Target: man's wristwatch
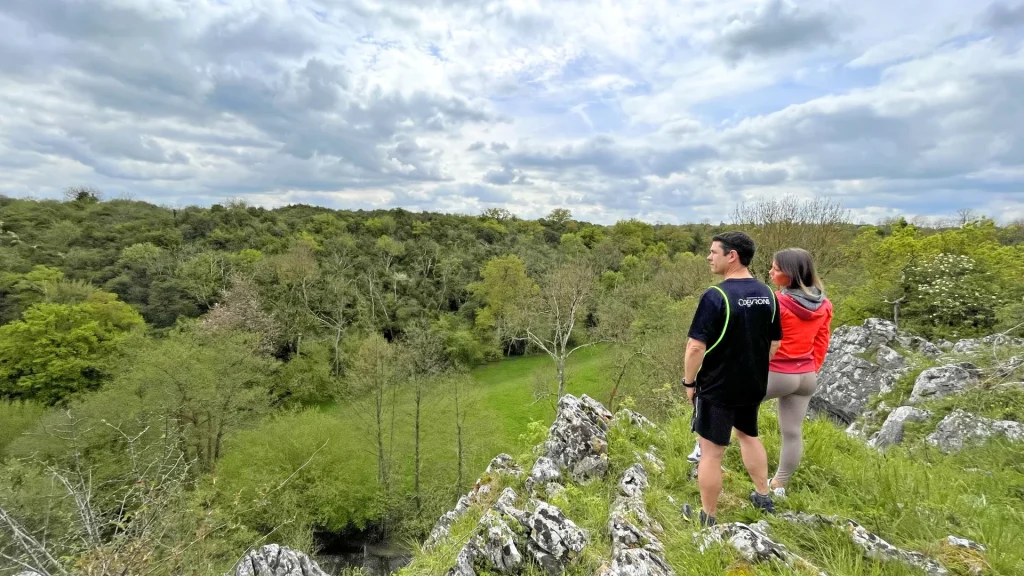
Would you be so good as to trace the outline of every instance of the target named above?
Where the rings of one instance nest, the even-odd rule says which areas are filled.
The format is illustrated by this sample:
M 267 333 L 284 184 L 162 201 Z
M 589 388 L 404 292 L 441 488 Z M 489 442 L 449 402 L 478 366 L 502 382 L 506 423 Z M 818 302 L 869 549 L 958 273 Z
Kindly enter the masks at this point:
M 682 381 L 682 385 L 686 388 L 695 388 L 696 386 L 695 382 L 689 383 L 687 383 L 684 378 Z

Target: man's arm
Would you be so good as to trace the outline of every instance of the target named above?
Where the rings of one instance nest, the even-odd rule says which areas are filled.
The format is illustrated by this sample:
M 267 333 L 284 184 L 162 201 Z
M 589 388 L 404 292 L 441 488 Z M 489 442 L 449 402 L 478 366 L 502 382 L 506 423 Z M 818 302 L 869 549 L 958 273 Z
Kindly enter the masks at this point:
M 684 384 L 688 398 L 692 404 L 695 393 L 694 383 L 698 372 L 702 364 L 707 347 L 706 343 L 689 337 L 687 343 L 684 360 Z
M 695 380 L 703 361 L 707 346 L 705 342 L 700 341 L 690 337 L 687 342 L 684 366 L 684 382 L 691 385 Z
M 696 309 L 688 334 L 688 339 L 684 356 L 684 377 L 683 382 L 689 400 L 693 403 L 695 392 L 694 383 L 698 372 L 702 364 L 707 348 L 707 342 L 722 330 L 720 323 L 724 321 L 724 301 L 720 298 L 718 290 L 708 289 L 701 298 Z
M 769 360 L 773 359 L 774 356 L 780 347 L 781 341 L 777 340 L 776 341 L 772 341 L 770 345 Z

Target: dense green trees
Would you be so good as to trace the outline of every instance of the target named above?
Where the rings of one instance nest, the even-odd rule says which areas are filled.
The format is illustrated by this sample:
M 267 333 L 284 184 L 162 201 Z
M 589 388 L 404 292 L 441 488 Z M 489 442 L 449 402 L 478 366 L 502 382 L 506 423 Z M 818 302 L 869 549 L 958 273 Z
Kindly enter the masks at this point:
M 22 319 L 0 326 L 0 396 L 37 400 L 46 404 L 55 404 L 74 393 L 98 388 L 110 375 L 115 360 L 129 335 L 143 327 L 142 317 L 131 307 L 117 300 L 113 293 L 95 292 L 80 304 L 45 302 L 32 305 L 23 315 Z

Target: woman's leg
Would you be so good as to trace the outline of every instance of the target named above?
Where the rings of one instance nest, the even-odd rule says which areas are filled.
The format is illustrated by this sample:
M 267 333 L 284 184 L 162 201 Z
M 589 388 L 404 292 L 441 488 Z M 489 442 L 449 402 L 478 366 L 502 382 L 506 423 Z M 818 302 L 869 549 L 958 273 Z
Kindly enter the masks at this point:
M 799 374 L 788 374 L 770 371 L 768 377 L 767 391 L 764 400 L 766 401 L 771 399 L 780 398 L 795 393 L 799 388 L 800 383 Z
M 785 487 L 793 473 L 799 464 L 802 456 L 802 425 L 807 413 L 810 399 L 816 389 L 816 376 L 814 372 L 801 374 L 785 375 L 797 381 L 793 393 L 779 398 L 778 410 L 779 414 L 779 424 L 782 436 L 782 446 L 778 470 L 773 478 L 773 487 Z

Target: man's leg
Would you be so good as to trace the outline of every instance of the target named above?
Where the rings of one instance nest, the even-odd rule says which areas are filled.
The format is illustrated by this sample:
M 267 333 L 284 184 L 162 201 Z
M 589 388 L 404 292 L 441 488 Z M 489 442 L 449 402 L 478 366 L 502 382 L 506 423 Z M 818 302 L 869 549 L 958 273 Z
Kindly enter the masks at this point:
M 724 452 L 726 447 L 718 445 L 700 436 L 701 456 L 698 471 L 698 483 L 700 490 L 702 507 L 707 516 L 715 516 L 717 512 L 718 499 L 722 489 L 722 473 L 721 464 Z
M 774 513 L 774 506 L 770 496 L 767 475 L 767 457 L 765 449 L 758 435 L 757 419 L 758 415 L 758 405 L 737 409 L 735 422 L 736 434 L 741 447 L 742 459 L 755 486 L 755 491 L 751 493 L 750 500 L 755 507 L 769 513 Z
M 763 495 L 768 493 L 768 468 L 766 451 L 759 437 L 749 435 L 736 428 L 735 432 L 741 448 L 742 460 L 755 486 L 757 493 Z M 703 468 L 699 471 L 703 474 Z

